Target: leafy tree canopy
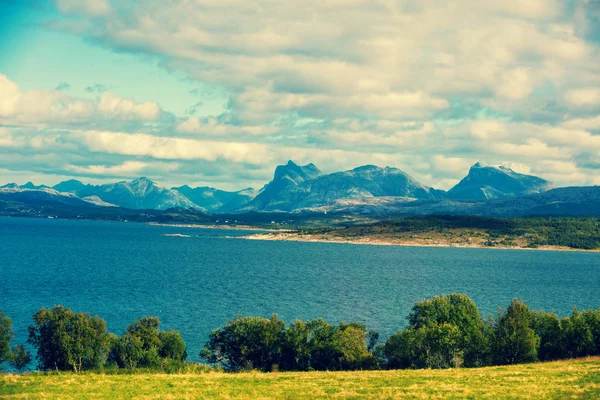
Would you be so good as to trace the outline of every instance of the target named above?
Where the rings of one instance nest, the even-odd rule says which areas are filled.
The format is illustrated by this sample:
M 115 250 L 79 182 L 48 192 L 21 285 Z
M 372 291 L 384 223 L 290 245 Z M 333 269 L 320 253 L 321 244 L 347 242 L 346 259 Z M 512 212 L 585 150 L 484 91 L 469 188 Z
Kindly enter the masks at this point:
M 10 360 L 10 341 L 14 338 L 14 334 L 12 331 L 12 320 L 5 315 L 4 313 L 0 312 L 0 367 L 3 362 Z
M 108 335 L 105 321 L 97 316 L 91 317 L 90 314 L 76 313 L 68 308 L 59 305 L 50 309 L 42 308 L 33 316 L 34 324 L 29 327 L 29 343 L 37 348 L 37 356 L 39 363 L 39 368 L 43 370 L 72 370 L 76 372 L 83 370 L 96 368 L 104 362 L 108 349 Z

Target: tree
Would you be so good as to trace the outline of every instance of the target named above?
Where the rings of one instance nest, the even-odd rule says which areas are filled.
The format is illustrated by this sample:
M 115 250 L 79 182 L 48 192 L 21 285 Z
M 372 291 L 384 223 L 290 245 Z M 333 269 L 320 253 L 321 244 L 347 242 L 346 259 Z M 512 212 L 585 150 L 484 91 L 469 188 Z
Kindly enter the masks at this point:
M 309 333 L 307 340 L 310 351 L 309 356 L 309 363 L 310 369 L 321 370 L 340 370 L 339 359 L 341 355 L 335 343 L 335 335 L 339 328 L 319 318 L 319 319 L 305 322 Z
M 120 368 L 124 368 L 133 369 L 137 367 L 144 356 L 143 344 L 141 339 L 137 336 L 125 332 L 120 338 L 116 337 L 112 339 L 108 361 L 115 363 Z
M 37 356 L 39 363 L 39 368 L 43 370 L 72 370 L 76 372 L 96 368 L 104 362 L 108 349 L 108 337 L 105 321 L 97 316 L 91 317 L 90 314 L 76 313 L 60 305 L 49 309 L 42 308 L 33 316 L 34 324 L 29 327 L 29 337 L 28 342 L 37 348 Z
M 295 320 L 285 331 L 282 341 L 280 367 L 283 370 L 292 371 L 296 370 L 301 371 L 307 371 L 311 368 L 311 355 L 313 344 L 311 341 L 312 334 L 309 326 L 301 320 Z
M 12 331 L 12 320 L 5 315 L 4 313 L 0 312 L 0 368 L 3 363 L 10 360 L 11 353 L 10 350 L 10 341 L 14 338 L 14 334 Z
M 572 315 L 561 320 L 562 332 L 561 340 L 564 353 L 563 358 L 572 358 L 581 357 L 593 354 L 595 350 L 595 340 L 591 329 L 587 322 L 585 315 L 574 308 Z
M 564 357 L 564 350 L 562 340 L 563 335 L 560 321 L 558 317 L 555 313 L 551 313 L 539 311 L 533 311 L 530 313 L 531 317 L 531 327 L 540 338 L 540 345 L 538 353 L 538 358 L 543 361 L 556 360 Z
M 338 353 L 338 357 L 339 363 L 336 369 L 343 370 L 374 369 L 377 365 L 376 358 L 369 352 L 366 340 L 367 335 L 367 331 L 364 325 L 356 323 L 345 324 L 341 323 L 337 331 L 333 337 L 333 343 Z
M 380 338 L 380 334 L 376 331 L 374 330 L 370 330 L 367 334 L 367 347 L 368 351 L 372 353 L 377 345 L 377 341 L 378 342 Z
M 410 327 L 393 335 L 386 343 L 384 351 L 387 361 L 387 367 L 392 369 L 403 368 L 440 368 L 459 367 L 462 361 L 461 334 L 456 325 L 445 323 L 437 324 L 431 323 L 417 328 Z
M 426 364 L 419 355 L 419 348 L 422 341 L 421 332 L 409 327 L 394 334 L 387 340 L 384 347 L 385 367 L 389 369 L 422 368 L 426 368 Z
M 589 328 L 593 338 L 594 338 L 594 348 L 592 354 L 596 355 L 600 355 L 600 309 L 595 310 L 592 309 L 580 312 Z
M 281 369 L 286 370 L 344 370 L 373 369 L 378 367 L 377 360 L 370 351 L 367 345 L 367 335 L 370 342 L 374 347 L 378 336 L 375 331 L 368 332 L 363 324 L 355 323 L 341 323 L 337 326 L 332 325 L 321 319 L 309 321 L 295 321 L 286 331 L 282 342 L 281 359 Z
M 13 347 L 12 351 L 12 355 L 10 360 L 11 366 L 21 372 L 30 364 L 32 360 L 31 353 L 24 345 L 18 345 Z
M 163 331 L 159 333 L 159 339 L 161 343 L 158 353 L 161 358 L 165 359 L 169 359 L 177 361 L 184 361 L 187 357 L 186 346 L 184 341 L 181 335 L 178 331 L 172 330 L 167 331 Z
M 201 357 L 212 363 L 221 363 L 225 369 L 232 371 L 255 368 L 264 371 L 270 371 L 274 364 L 280 363 L 282 341 L 285 330 L 285 323 L 278 318 L 274 313 L 270 319 L 258 317 L 240 317 L 229 321 L 225 327 L 217 329 L 209 334 L 209 339 L 201 353 Z
M 432 325 L 450 324 L 455 326 L 459 332 L 458 349 L 464 358 L 464 365 L 468 367 L 482 366 L 487 363 L 488 344 L 486 339 L 484 322 L 475 303 L 465 294 L 452 293 L 454 294 L 438 296 L 416 303 L 408 317 L 410 327 L 417 329 L 428 327 L 428 333 L 434 335 L 435 331 Z M 450 329 L 447 327 L 442 330 Z
M 158 352 L 161 345 L 159 334 L 160 320 L 156 317 L 144 317 L 139 320 L 136 320 L 128 326 L 127 333 L 122 337 L 132 345 L 132 350 L 136 353 L 141 354 L 135 367 L 157 368 L 161 362 Z M 141 352 L 136 348 L 134 349 L 135 345 L 141 347 Z
M 109 361 L 116 363 L 120 368 L 157 368 L 161 366 L 165 360 L 184 361 L 187 355 L 186 350 L 186 346 L 179 332 L 173 330 L 160 332 L 160 320 L 155 317 L 146 317 L 135 321 L 129 325 L 126 331 L 120 338 L 114 337 L 111 341 L 111 350 L 109 356 Z
M 531 362 L 536 360 L 540 341 L 540 338 L 531 327 L 531 314 L 527 306 L 519 300 L 515 299 L 510 304 L 505 313 L 499 315 L 494 327 L 492 346 L 492 353 L 495 363 L 501 365 Z

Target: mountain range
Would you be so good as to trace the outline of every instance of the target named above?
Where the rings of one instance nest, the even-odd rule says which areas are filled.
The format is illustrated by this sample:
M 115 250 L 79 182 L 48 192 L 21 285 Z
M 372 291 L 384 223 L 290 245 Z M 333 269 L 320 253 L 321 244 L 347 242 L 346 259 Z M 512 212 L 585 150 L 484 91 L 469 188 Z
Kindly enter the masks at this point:
M 30 182 L 20 186 L 13 183 L 0 187 L 0 201 L 22 202 L 24 206 L 38 206 L 44 202 L 81 207 L 117 207 L 136 210 L 192 209 L 198 212 L 219 213 L 272 212 L 335 212 L 360 213 L 447 214 L 494 215 L 494 216 L 600 214 L 600 187 L 571 187 L 554 189 L 550 182 L 539 177 L 518 173 L 504 166 L 486 166 L 476 163 L 462 180 L 448 191 L 432 188 L 422 184 L 406 173 L 396 168 L 367 165 L 345 171 L 323 174 L 313 163 L 302 166 L 290 161 L 275 168 L 273 179 L 258 191 L 251 188 L 230 192 L 208 187 L 191 187 L 187 185 L 170 188 L 165 188 L 144 177 L 133 180 L 101 185 L 85 184 L 77 180 L 64 181 L 50 188 L 43 185 L 37 186 Z
M 539 177 L 521 174 L 503 166 L 496 167 L 492 166 L 483 166 L 478 162 L 470 168 L 468 175 L 447 192 L 447 197 L 458 200 L 478 201 L 545 192 L 553 187 L 551 183 Z
M 91 196 L 96 196 L 106 202 L 120 207 L 132 209 L 153 209 L 164 210 L 172 208 L 199 208 L 199 206 L 177 191 L 167 189 L 156 184 L 145 176 L 128 182 L 120 182 L 111 184 L 99 185 L 88 185 L 76 180 L 71 180 L 62 182 L 54 186 L 53 189 L 64 193 L 70 193 L 83 198 Z

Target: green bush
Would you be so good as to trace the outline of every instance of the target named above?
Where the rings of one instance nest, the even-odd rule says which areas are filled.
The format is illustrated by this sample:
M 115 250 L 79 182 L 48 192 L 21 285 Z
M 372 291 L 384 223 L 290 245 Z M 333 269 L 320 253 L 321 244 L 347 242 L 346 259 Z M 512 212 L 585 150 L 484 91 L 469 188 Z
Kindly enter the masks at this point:
M 145 317 L 133 322 L 121 337 L 111 336 L 110 345 L 109 361 L 115 363 L 118 367 L 132 369 L 139 368 L 164 369 L 166 365 L 181 367 L 187 356 L 185 343 L 179 332 L 173 330 L 160 332 L 160 320 L 155 317 Z M 169 367 L 172 369 L 177 367 Z
M 11 356 L 10 345 L 10 341 L 14 338 L 14 334 L 12 331 L 12 320 L 5 315 L 4 313 L 0 312 L 0 370 L 3 363 L 10 360 Z
M 494 327 L 492 342 L 492 356 L 495 364 L 500 365 L 523 363 L 536 361 L 540 342 L 540 338 L 531 327 L 531 314 L 527 306 L 519 300 L 515 299 L 511 303 L 505 312 L 499 315 Z
M 357 322 L 334 325 L 320 319 L 294 322 L 288 326 L 274 314 L 271 318 L 240 316 L 210 334 L 201 355 L 211 366 L 187 362 L 186 346 L 180 333 L 174 330 L 161 331 L 159 318 L 147 317 L 134 321 L 120 337 L 106 331 L 106 323 L 97 316 L 74 312 L 62 306 L 40 310 L 33 316 L 34 324 L 29 327 L 29 341 L 37 350 L 38 367 L 42 370 L 99 371 L 105 373 L 141 373 L 151 371 L 168 373 L 204 372 L 224 369 L 228 371 L 251 370 L 272 371 L 351 370 L 389 368 L 445 368 L 467 366 L 500 365 L 578 357 L 600 354 L 600 310 L 573 311 L 572 315 L 561 319 L 554 313 L 532 311 L 521 301 L 513 300 L 504 312 L 499 311 L 496 319 L 485 323 L 476 306 L 468 296 L 456 293 L 434 297 L 415 303 L 408 317 L 409 327 L 394 334 L 382 345 L 377 344 L 380 335 Z M 11 320 L 0 312 L 0 362 L 10 361 L 13 368 L 23 372 L 31 360 L 31 353 L 24 345 L 9 347 L 13 337 Z
M 178 331 L 170 330 L 166 331 L 159 332 L 160 347 L 158 353 L 161 358 L 182 362 L 187 358 L 186 346 L 184 341 L 181 335 Z
M 594 347 L 591 353 L 593 355 L 600 355 L 600 309 L 595 310 L 591 309 L 590 310 L 582 311 L 581 314 L 586 323 L 587 324 L 594 339 Z
M 29 327 L 29 343 L 37 348 L 38 367 L 42 370 L 72 370 L 76 372 L 97 368 L 104 362 L 108 351 L 108 335 L 105 321 L 97 316 L 91 317 L 90 314 L 76 313 L 62 306 L 55 306 L 51 309 L 42 308 L 33 316 L 34 324 Z
M 229 321 L 226 326 L 212 332 L 201 354 L 203 358 L 210 362 L 222 365 L 226 370 L 235 371 L 246 369 L 256 369 L 269 372 L 276 364 L 280 370 L 292 371 L 327 370 L 351 370 L 376 368 L 378 363 L 367 347 L 367 331 L 364 325 L 356 323 L 341 323 L 338 327 L 319 319 L 305 322 L 297 321 L 286 328 L 285 323 L 273 315 L 271 319 L 256 317 L 242 317 Z M 374 347 L 376 334 L 371 332 L 371 342 Z
M 449 295 L 436 296 L 432 299 L 424 300 L 414 305 L 408 318 L 410 327 L 417 329 L 427 326 L 431 332 L 433 325 L 449 324 L 457 328 L 459 335 L 457 346 L 457 356 L 461 354 L 462 359 L 459 363 L 469 367 L 487 365 L 488 347 L 484 322 L 475 303 L 466 295 L 454 293 Z
M 32 360 L 31 353 L 24 345 L 17 345 L 12 348 L 12 352 L 11 356 L 10 361 L 11 366 L 20 372 L 21 372 L 30 364 Z
M 531 311 L 530 315 L 531 319 L 530 326 L 540 338 L 540 345 L 538 353 L 539 360 L 546 361 L 555 360 L 564 358 L 565 354 L 563 347 L 562 332 L 561 322 L 555 313 L 551 313 L 539 311 Z
M 263 371 L 270 371 L 275 364 L 279 364 L 280 360 L 282 339 L 286 325 L 275 314 L 269 319 L 258 317 L 240 317 L 229 321 L 225 327 L 214 330 L 209 335 L 209 339 L 200 355 L 204 359 L 212 363 L 222 364 L 226 370 L 233 371 L 256 369 Z
M 441 368 L 458 367 L 462 365 L 463 355 L 460 344 L 461 340 L 460 332 L 456 325 L 445 323 L 422 325 L 417 328 L 411 327 L 397 333 L 388 339 L 385 346 L 385 355 L 387 359 L 387 367 L 393 369 L 411 368 L 415 369 L 426 368 Z
M 595 350 L 595 340 L 591 329 L 584 315 L 580 312 L 574 309 L 572 315 L 561 320 L 562 335 L 561 336 L 561 346 L 563 350 L 563 358 L 572 358 L 581 357 L 593 354 Z

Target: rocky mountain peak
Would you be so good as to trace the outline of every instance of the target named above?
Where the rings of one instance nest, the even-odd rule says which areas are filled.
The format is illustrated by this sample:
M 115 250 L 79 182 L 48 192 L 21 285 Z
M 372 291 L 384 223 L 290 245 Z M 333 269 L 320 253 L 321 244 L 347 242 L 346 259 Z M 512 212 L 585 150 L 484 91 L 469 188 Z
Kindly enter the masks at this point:
M 274 175 L 273 182 L 279 181 L 286 180 L 293 182 L 294 184 L 298 184 L 304 181 L 315 178 L 321 174 L 320 170 L 313 164 L 311 163 L 304 166 L 300 166 L 291 160 L 290 159 L 286 165 L 280 165 L 276 167 Z
M 518 173 L 505 166 L 483 166 L 479 161 L 470 168 L 468 175 L 461 180 L 458 184 L 448 191 L 448 195 L 451 199 L 470 201 L 478 201 L 536 193 L 540 193 L 552 188 L 551 183 L 541 178 L 535 176 Z

